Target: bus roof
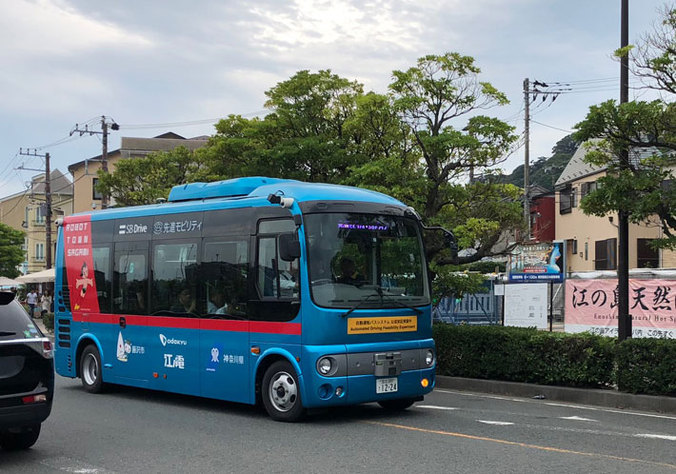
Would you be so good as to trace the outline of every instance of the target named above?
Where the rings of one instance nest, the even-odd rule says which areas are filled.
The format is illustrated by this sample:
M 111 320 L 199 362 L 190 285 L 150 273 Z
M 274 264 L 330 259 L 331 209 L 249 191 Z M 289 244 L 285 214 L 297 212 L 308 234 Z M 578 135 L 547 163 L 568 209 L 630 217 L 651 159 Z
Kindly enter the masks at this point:
M 86 212 L 76 215 L 91 214 L 94 220 L 104 220 L 127 216 L 132 212 L 136 216 L 152 215 L 160 213 L 174 213 L 226 208 L 270 206 L 267 196 L 271 194 L 294 199 L 298 203 L 312 201 L 355 201 L 398 206 L 406 205 L 391 196 L 365 189 L 340 185 L 320 183 L 311 183 L 287 179 L 263 177 L 244 177 L 208 183 L 193 183 L 176 186 L 171 190 L 168 203 L 128 207 Z

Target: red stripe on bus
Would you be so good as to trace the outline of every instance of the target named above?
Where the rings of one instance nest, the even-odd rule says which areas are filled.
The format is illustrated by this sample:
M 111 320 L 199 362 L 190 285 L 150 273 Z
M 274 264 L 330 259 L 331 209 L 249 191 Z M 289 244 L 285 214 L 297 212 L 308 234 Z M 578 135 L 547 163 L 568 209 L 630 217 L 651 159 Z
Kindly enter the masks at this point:
M 109 324 L 119 325 L 120 318 L 124 318 L 127 325 L 166 328 L 217 330 L 240 332 L 252 332 L 259 333 L 293 335 L 301 335 L 301 324 L 297 323 L 236 320 L 189 318 L 153 316 L 127 315 L 73 312 L 73 321 Z

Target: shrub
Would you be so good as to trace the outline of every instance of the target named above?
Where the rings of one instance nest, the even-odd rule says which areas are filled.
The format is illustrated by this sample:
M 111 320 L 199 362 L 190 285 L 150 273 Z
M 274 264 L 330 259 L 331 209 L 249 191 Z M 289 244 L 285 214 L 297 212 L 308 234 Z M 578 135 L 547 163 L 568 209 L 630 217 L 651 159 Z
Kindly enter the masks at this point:
M 43 323 L 45 327 L 48 331 L 53 332 L 54 328 L 54 313 L 45 313 L 42 318 Z
M 553 385 L 588 387 L 607 387 L 614 383 L 614 362 L 615 340 L 599 336 L 543 332 L 535 329 L 494 326 L 457 326 L 441 324 L 433 326 L 437 347 L 439 375 L 502 380 Z
M 658 394 L 676 396 L 676 340 L 668 339 L 649 339 L 627 339 L 618 345 L 617 358 L 617 371 L 618 389 L 633 393 Z

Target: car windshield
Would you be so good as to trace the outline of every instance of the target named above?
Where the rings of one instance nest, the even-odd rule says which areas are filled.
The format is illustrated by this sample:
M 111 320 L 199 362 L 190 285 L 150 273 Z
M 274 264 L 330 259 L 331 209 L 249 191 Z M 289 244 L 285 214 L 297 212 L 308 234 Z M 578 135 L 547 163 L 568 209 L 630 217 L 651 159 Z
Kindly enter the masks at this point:
M 336 308 L 350 308 L 358 304 L 360 308 L 402 307 L 402 304 L 413 306 L 430 303 L 426 267 L 419 228 L 414 220 L 397 216 L 351 213 L 308 214 L 304 219 L 308 249 L 308 259 L 310 283 L 313 300 L 320 306 Z

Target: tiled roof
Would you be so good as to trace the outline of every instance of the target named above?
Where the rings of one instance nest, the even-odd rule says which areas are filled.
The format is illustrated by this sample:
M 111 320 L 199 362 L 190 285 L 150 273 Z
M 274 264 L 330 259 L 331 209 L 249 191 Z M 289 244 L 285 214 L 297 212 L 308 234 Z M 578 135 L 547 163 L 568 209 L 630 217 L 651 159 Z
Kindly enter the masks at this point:
M 579 146 L 555 183 L 555 187 L 558 187 L 579 179 L 583 177 L 603 171 L 606 168 L 591 165 L 583 161 L 590 146 L 593 146 L 593 142 L 586 142 Z
M 598 173 L 606 169 L 605 167 L 592 165 L 585 162 L 584 159 L 589 149 L 594 147 L 594 144 L 600 140 L 594 140 L 582 144 L 579 146 L 559 177 L 555 184 L 555 189 L 581 178 Z M 630 152 L 629 157 L 630 161 L 636 164 L 641 160 L 653 155 L 660 153 L 656 147 L 647 147 L 643 148 L 633 148 Z

